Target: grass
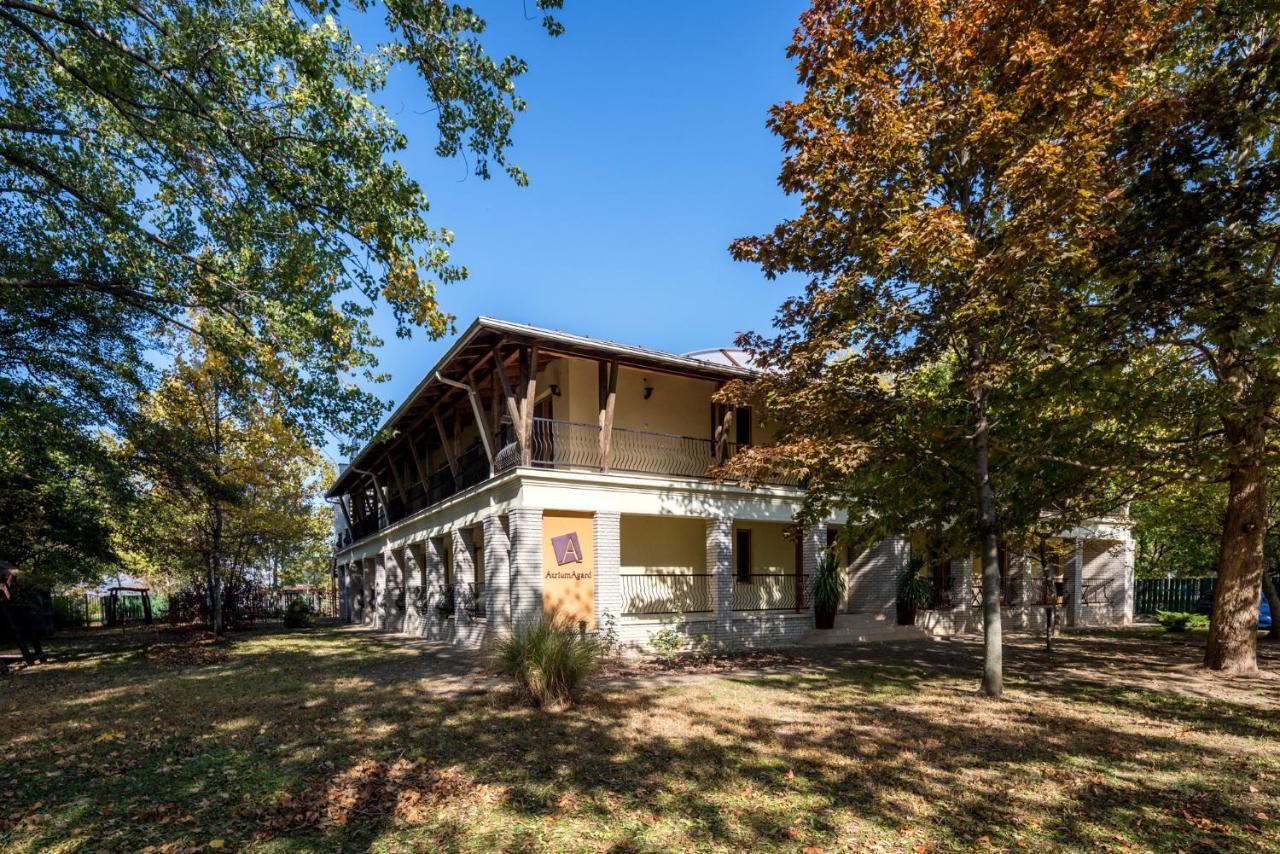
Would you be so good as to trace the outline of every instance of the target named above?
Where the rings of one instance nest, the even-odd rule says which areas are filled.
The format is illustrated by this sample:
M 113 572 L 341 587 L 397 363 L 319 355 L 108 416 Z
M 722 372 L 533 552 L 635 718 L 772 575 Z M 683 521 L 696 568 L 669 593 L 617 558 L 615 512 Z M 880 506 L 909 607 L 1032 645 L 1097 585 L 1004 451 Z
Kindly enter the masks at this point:
M 744 662 L 742 669 L 612 678 L 567 712 L 553 715 L 515 702 L 503 691 L 451 697 L 434 692 L 439 685 L 466 684 L 468 659 L 355 632 L 323 628 L 304 632 L 256 631 L 240 635 L 224 660 L 182 667 L 142 652 L 144 645 L 173 639 L 143 631 L 58 638 L 49 645 L 57 663 L 18 672 L 0 685 L 0 786 L 0 848 L 7 851 L 136 850 L 471 850 L 866 849 L 922 851 L 1001 849 L 1275 850 L 1280 847 L 1280 679 L 1222 682 L 1194 671 L 1198 636 L 1145 632 L 1066 637 L 1050 657 L 1029 639 L 1008 647 L 1008 699 L 995 703 L 973 697 L 978 649 L 970 642 L 848 647 Z M 1267 667 L 1280 664 L 1276 648 L 1264 645 Z

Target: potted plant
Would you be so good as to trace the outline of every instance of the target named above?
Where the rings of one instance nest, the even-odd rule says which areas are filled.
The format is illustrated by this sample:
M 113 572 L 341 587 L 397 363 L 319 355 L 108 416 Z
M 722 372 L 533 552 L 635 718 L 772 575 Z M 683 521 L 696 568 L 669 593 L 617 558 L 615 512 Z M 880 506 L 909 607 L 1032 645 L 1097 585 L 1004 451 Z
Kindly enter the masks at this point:
M 924 562 L 922 558 L 914 556 L 909 559 L 907 567 L 900 577 L 897 590 L 897 625 L 914 625 L 917 611 L 929 606 L 932 596 L 932 587 L 928 578 L 921 572 Z
M 813 594 L 815 625 L 816 629 L 832 629 L 837 611 L 845 596 L 845 580 L 841 572 L 836 554 L 829 550 L 824 552 L 818 563 L 813 588 Z

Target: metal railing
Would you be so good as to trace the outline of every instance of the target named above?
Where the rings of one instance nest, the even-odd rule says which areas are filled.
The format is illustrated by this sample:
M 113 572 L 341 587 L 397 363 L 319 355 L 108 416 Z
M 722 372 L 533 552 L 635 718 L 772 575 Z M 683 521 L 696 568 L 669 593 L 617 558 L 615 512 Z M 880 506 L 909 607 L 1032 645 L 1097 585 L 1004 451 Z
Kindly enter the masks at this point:
M 480 582 L 471 582 L 466 585 L 465 590 L 464 610 L 473 618 L 484 618 L 486 614 L 484 595 L 484 584 Z
M 719 464 L 717 443 L 711 439 L 616 427 L 610 433 L 610 471 L 678 477 L 712 478 L 714 467 Z M 336 540 L 341 549 L 409 516 L 489 479 L 489 468 L 483 445 L 475 444 L 457 458 L 457 476 L 447 464 L 430 473 L 427 482 L 411 484 L 403 496 L 391 487 L 384 503 L 379 503 L 377 514 L 354 521 L 348 534 Z M 531 464 L 538 468 L 599 471 L 604 468 L 600 448 L 601 428 L 598 424 L 539 418 L 534 418 L 530 440 Z M 507 443 L 494 456 L 493 470 L 496 475 L 520 466 L 523 452 L 517 443 Z M 799 477 L 774 474 L 760 480 L 768 484 L 795 486 L 802 484 Z M 735 443 L 726 443 L 723 449 L 728 458 L 739 451 Z
M 534 418 L 531 436 L 531 456 L 533 465 L 541 467 L 597 469 L 601 467 L 600 446 L 600 427 L 594 424 Z
M 803 574 L 789 573 L 764 573 L 751 575 L 749 583 L 737 575 L 734 580 L 731 602 L 732 610 L 739 611 L 782 610 L 801 610 L 806 607 L 805 578 Z
M 712 612 L 711 590 L 712 576 L 708 573 L 642 573 L 620 575 L 622 614 L 627 615 L 656 615 L 680 613 L 708 613 Z

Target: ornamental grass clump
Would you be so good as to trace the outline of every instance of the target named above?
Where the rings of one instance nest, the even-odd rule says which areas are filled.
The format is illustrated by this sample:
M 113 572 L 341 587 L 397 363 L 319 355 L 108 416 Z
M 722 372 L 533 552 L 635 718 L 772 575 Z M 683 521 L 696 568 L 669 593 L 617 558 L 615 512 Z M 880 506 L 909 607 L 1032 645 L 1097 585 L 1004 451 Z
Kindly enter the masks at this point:
M 502 675 L 513 680 L 530 699 L 545 709 L 561 709 L 569 707 L 577 697 L 582 684 L 598 667 L 604 652 L 598 639 L 577 630 L 570 621 L 543 614 L 538 620 L 518 625 L 512 634 L 499 640 L 495 648 L 495 669 Z

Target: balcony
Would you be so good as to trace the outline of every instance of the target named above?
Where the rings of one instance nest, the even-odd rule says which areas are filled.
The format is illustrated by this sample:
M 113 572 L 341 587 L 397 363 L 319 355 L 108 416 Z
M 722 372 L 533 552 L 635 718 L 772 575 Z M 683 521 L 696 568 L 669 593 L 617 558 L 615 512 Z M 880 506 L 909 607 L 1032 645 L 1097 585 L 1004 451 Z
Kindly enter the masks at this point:
M 712 478 L 712 469 L 718 464 L 716 440 L 664 433 L 614 427 L 610 436 L 608 471 L 677 477 Z M 602 454 L 601 428 L 595 424 L 535 418 L 531 436 L 531 462 L 534 467 L 562 470 L 606 471 Z M 496 455 L 495 472 L 500 473 L 520 465 L 520 448 L 512 442 Z M 770 484 L 796 486 L 801 481 L 794 477 L 775 477 L 768 480 Z M 738 449 L 733 443 L 725 443 L 725 456 L 732 456 Z
M 716 440 L 616 427 L 611 430 L 608 468 L 603 462 L 600 426 L 595 424 L 534 418 L 530 439 L 531 465 L 536 468 L 555 470 L 599 471 L 710 479 L 718 462 Z M 427 482 L 408 485 L 403 498 L 394 490 L 386 490 L 386 501 L 377 507 L 377 513 L 353 521 L 350 529 L 338 535 L 337 546 L 341 549 L 409 516 L 490 479 L 485 447 L 477 443 L 456 458 L 456 468 L 445 465 L 428 474 Z M 494 454 L 494 476 L 520 467 L 522 458 L 519 444 L 511 441 Z M 800 478 L 780 476 L 766 479 L 770 485 L 800 486 Z M 737 452 L 737 445 L 725 442 L 722 449 L 727 459 Z

